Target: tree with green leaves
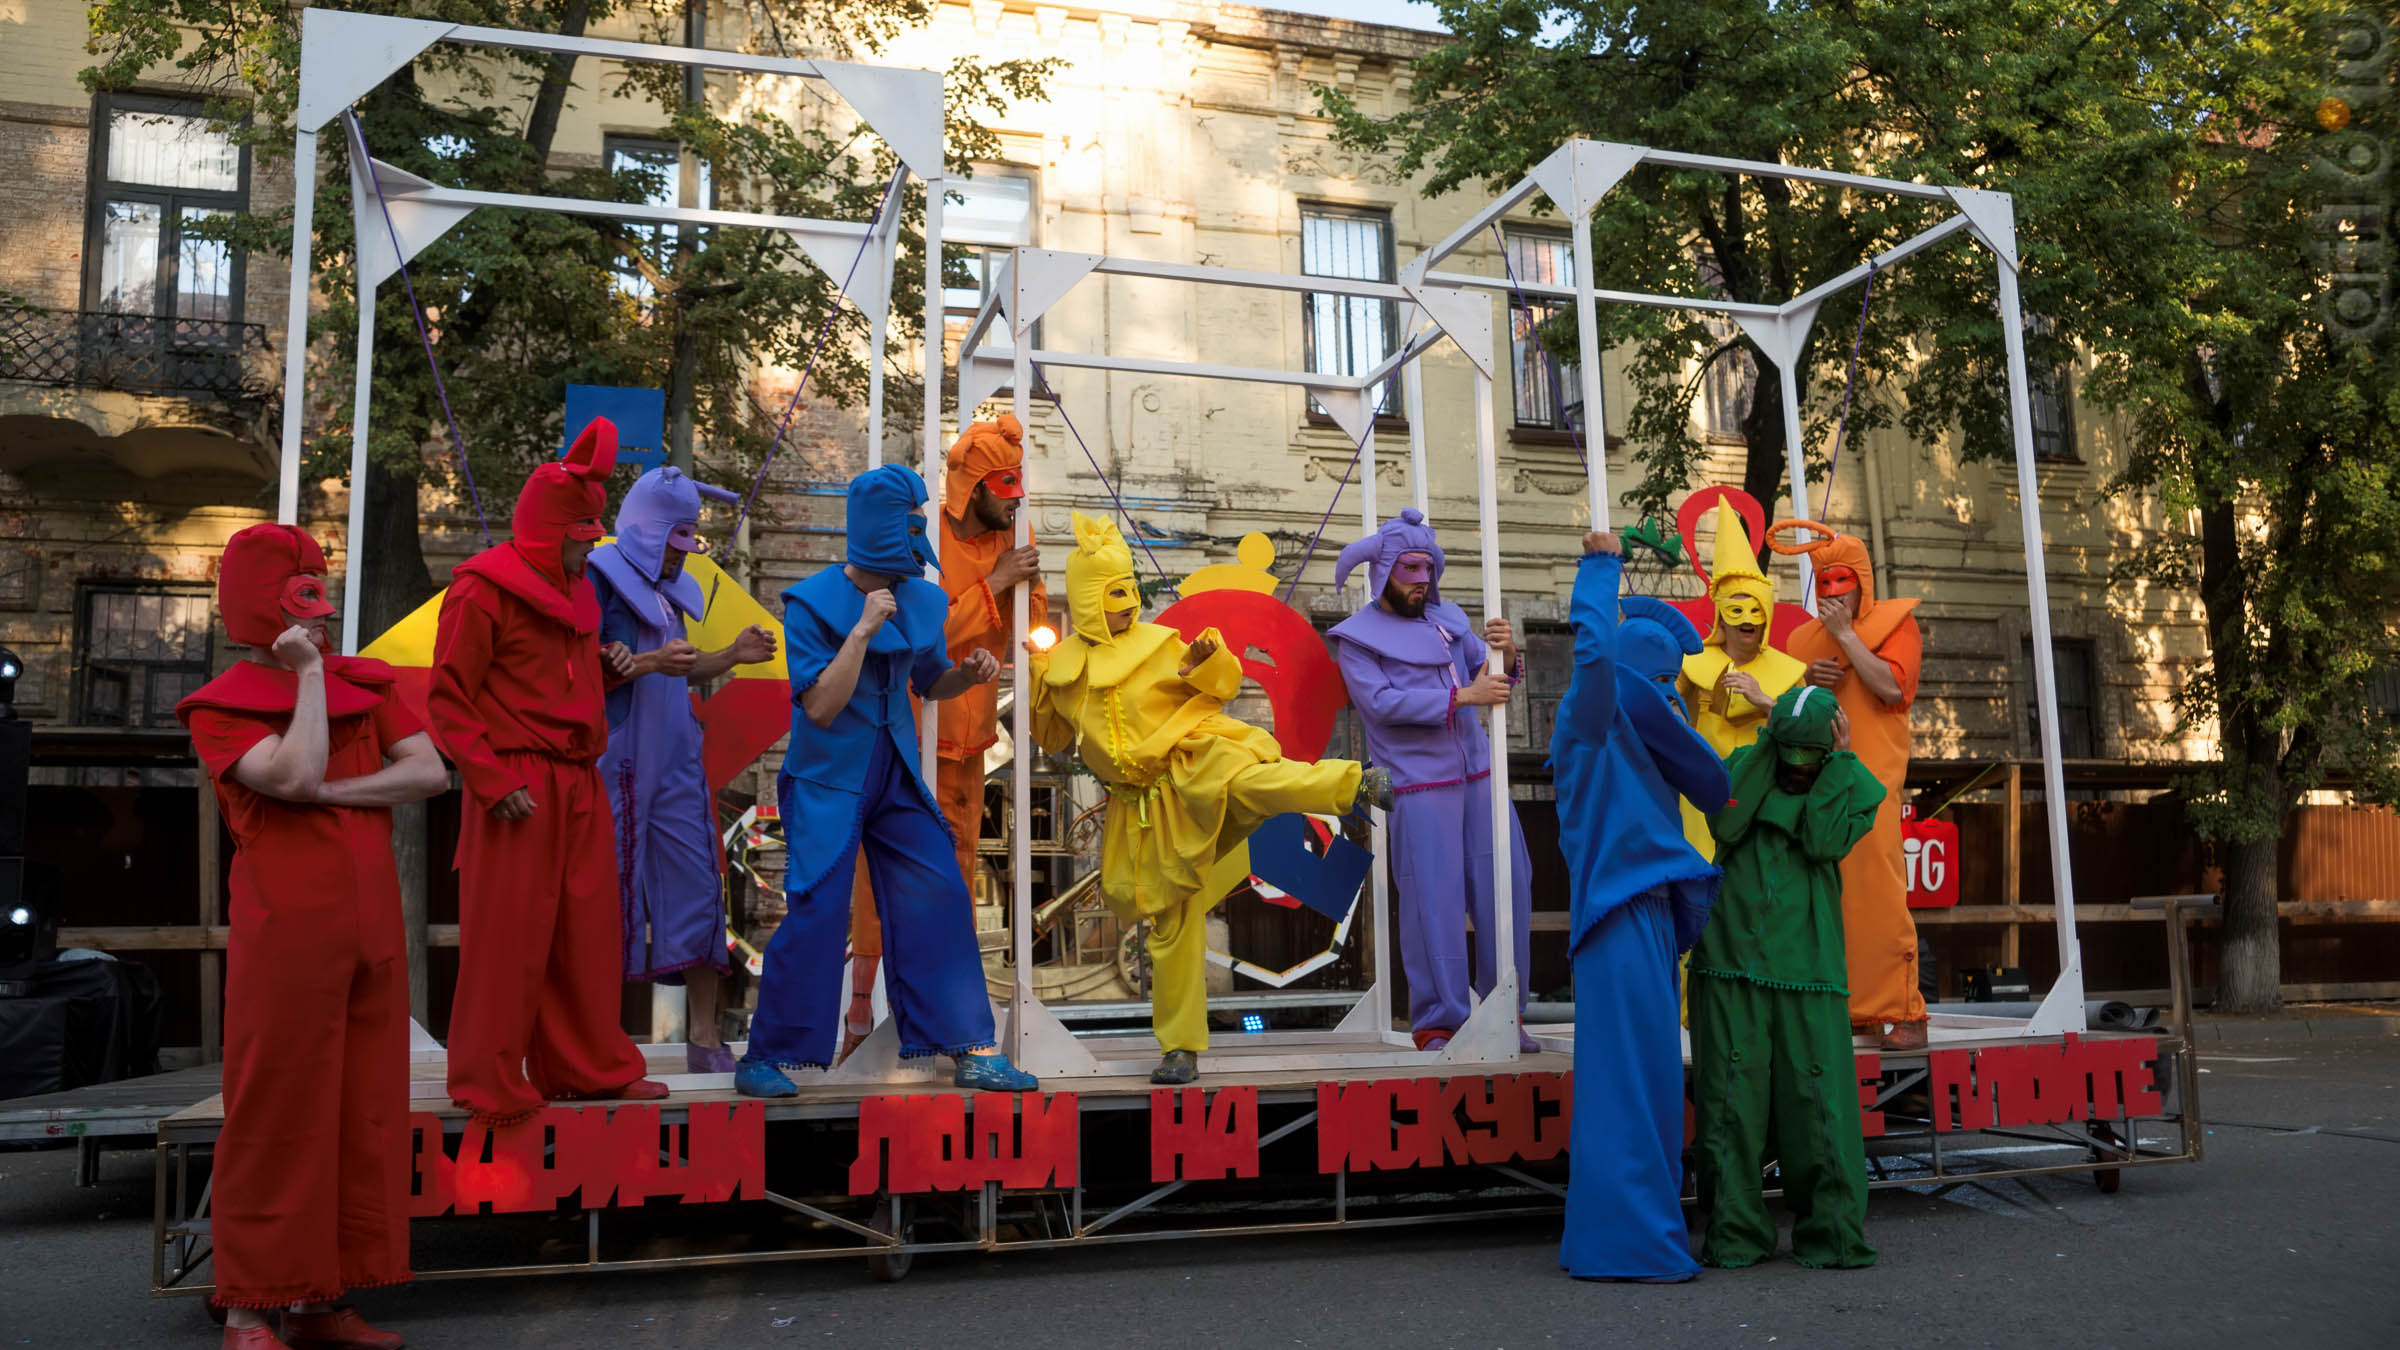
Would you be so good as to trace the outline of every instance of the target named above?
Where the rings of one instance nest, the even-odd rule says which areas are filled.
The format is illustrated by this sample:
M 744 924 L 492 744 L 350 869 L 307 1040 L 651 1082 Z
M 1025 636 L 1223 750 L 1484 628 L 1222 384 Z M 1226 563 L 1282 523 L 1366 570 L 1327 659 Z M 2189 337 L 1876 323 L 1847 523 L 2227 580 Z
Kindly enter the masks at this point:
M 2193 783 L 2192 823 L 2221 845 L 2227 910 L 2220 1006 L 2253 1010 L 2278 1006 L 2276 839 L 2304 793 L 2343 778 L 2374 802 L 2398 796 L 2393 716 L 2372 706 L 2370 680 L 2400 657 L 2400 399 L 2389 283 L 2393 143 L 2390 39 L 2337 1 L 2033 0 L 2017 5 L 1699 0 L 1664 8 L 1616 0 L 1441 0 L 1451 40 L 1417 64 L 1408 108 L 1379 116 L 1336 88 L 1320 95 L 1345 144 L 1384 153 L 1435 191 L 1511 185 L 1561 142 L 1577 136 L 2013 193 L 2030 368 L 2040 373 L 2081 357 L 2086 403 L 2126 415 L 2135 445 L 2107 490 L 2163 503 L 2173 527 L 2117 560 L 2125 586 L 2196 588 L 2208 618 L 2210 662 L 2178 699 L 2185 718 L 2214 725 L 2225 761 Z M 1599 286 L 1779 304 L 1934 222 L 1934 207 L 1858 192 L 1644 166 L 1608 195 L 1591 223 Z M 1956 435 L 1970 459 L 2009 453 L 2003 360 L 1989 256 L 1960 245 L 1928 252 L 1875 279 L 1849 436 L 1893 424 L 1926 441 Z M 1690 485 L 1705 449 L 1689 433 L 1695 365 L 1748 358 L 1758 369 L 1742 486 L 1764 503 L 1784 493 L 1779 374 L 1737 331 L 1686 312 L 1606 307 L 1600 341 L 1625 353 L 1636 397 L 1623 429 L 1644 471 L 1628 498 L 1653 511 Z M 1822 315 L 1797 368 L 1815 471 L 1822 473 L 1852 329 L 1837 300 Z M 2345 120 L 2317 115 L 2338 58 L 2358 68 Z M 1552 352 L 1575 351 L 1571 313 L 1542 330 Z M 2380 257 L 2381 292 L 2341 281 Z
M 855 407 L 867 388 L 863 318 L 782 232 L 748 229 L 686 231 L 547 212 L 478 211 L 410 265 L 474 481 L 501 528 L 521 477 L 559 446 L 566 384 L 666 386 L 704 447 L 700 476 L 746 488 L 783 410 L 759 406 L 750 381 L 762 364 L 800 368 L 831 321 L 807 391 L 811 400 Z M 374 157 L 447 187 L 619 200 L 655 200 L 673 188 L 674 165 L 562 167 L 552 155 L 570 93 L 597 71 L 574 56 L 436 44 L 362 100 L 355 111 Z M 788 107 L 729 106 L 672 66 L 630 65 L 600 93 L 645 97 L 660 110 L 663 134 L 706 165 L 718 208 L 864 222 L 876 210 L 896 159 L 833 95 L 813 86 Z M 261 161 L 291 160 L 299 56 L 299 11 L 282 0 L 97 0 L 89 6 L 93 65 L 82 76 L 94 90 L 121 88 L 164 66 L 211 94 L 209 107 Z M 458 501 L 468 495 L 407 296 L 396 280 L 379 291 L 366 526 L 361 631 L 379 633 L 433 593 L 420 537 L 428 487 Z M 309 364 L 309 475 L 348 475 L 349 336 L 356 324 L 347 140 L 337 124 L 322 137 L 325 172 L 314 213 L 314 274 L 326 301 L 312 314 L 311 337 L 331 337 Z M 774 55 L 870 59 L 898 34 L 931 19 L 932 0 L 769 0 L 747 8 L 755 46 Z M 451 22 L 575 36 L 613 18 L 639 16 L 649 41 L 686 42 L 684 0 L 440 0 L 433 12 Z M 995 151 L 996 136 L 976 119 L 1039 92 L 1053 62 L 960 59 L 947 70 L 946 149 L 954 172 Z M 218 232 L 257 258 L 289 256 L 289 208 L 228 219 Z M 915 372 L 893 365 L 885 391 L 895 431 L 917 425 L 922 394 Z M 911 180 L 897 275 L 921 271 L 923 194 Z M 925 320 L 915 288 L 895 286 L 892 349 L 904 351 Z M 330 0 L 330 8 L 426 17 L 422 0 Z

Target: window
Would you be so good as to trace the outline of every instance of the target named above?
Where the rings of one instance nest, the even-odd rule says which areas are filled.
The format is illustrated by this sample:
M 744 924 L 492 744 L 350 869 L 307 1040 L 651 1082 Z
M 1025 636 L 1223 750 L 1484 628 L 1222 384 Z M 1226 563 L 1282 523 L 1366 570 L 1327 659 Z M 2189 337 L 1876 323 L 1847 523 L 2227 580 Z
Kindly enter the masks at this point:
M 211 130 L 196 103 L 118 95 L 101 97 L 95 104 L 87 244 L 87 308 L 110 314 L 170 320 L 237 321 L 241 314 L 243 258 L 226 244 L 191 235 L 190 226 L 246 209 L 247 156 L 226 131 Z
M 1546 754 L 1561 704 L 1573 674 L 1573 630 L 1567 625 L 1528 623 L 1519 626 L 1525 665 L 1525 679 L 1509 702 L 1510 748 L 1515 753 Z
M 1737 347 L 1718 354 L 1702 374 L 1702 420 L 1705 436 L 1718 440 L 1741 440 L 1745 436 L 1743 424 L 1752 407 L 1758 375 L 1749 350 Z M 1736 339 L 1739 329 L 1730 319 L 1717 316 L 1706 321 L 1716 349 Z
M 956 354 L 982 305 L 994 294 L 1013 249 L 1034 244 L 1035 186 L 1030 178 L 986 170 L 973 177 L 949 182 L 949 191 L 964 200 L 946 202 L 942 224 L 945 249 L 964 247 L 966 268 L 974 280 L 972 285 L 944 287 L 944 324 L 950 362 L 955 369 Z M 997 318 L 984 343 L 984 351 L 1013 350 L 1013 337 Z M 1037 318 L 1031 337 L 1034 346 L 1040 346 L 1041 323 Z
M 2028 396 L 2031 417 L 2033 449 L 2036 460 L 2047 462 L 2074 462 L 2078 460 L 2074 431 L 2068 373 L 2064 366 L 2049 366 L 2030 370 Z
M 1510 334 L 1514 389 L 1514 424 L 1520 428 L 1570 430 L 1569 414 L 1582 406 L 1577 363 L 1546 352 L 1537 335 L 1541 327 L 1563 311 L 1563 305 L 1527 295 L 1521 305 L 1513 293 L 1510 297 Z M 1573 286 L 1571 239 L 1566 234 L 1512 231 L 1505 236 L 1506 258 L 1510 274 L 1518 285 Z
M 1398 312 L 1394 302 L 1362 297 L 1307 292 L 1303 298 L 1307 369 L 1313 372 L 1344 375 L 1362 375 L 1380 362 L 1397 347 Z M 1387 211 L 1308 204 L 1302 208 L 1302 271 L 1305 275 L 1390 282 L 1395 274 L 1391 222 Z M 1396 376 L 1386 380 L 1378 393 L 1375 410 L 1379 416 L 1395 415 L 1399 384 Z
M 677 141 L 608 136 L 604 141 L 607 172 L 624 177 L 619 199 L 653 206 L 673 206 L 679 204 L 682 150 Z M 678 225 L 624 222 L 620 225 L 650 271 L 663 275 L 670 271 L 682 232 Z M 631 258 L 621 256 L 615 266 L 618 290 L 647 305 L 656 289 L 641 265 Z M 699 163 L 699 205 L 713 205 L 713 188 L 706 160 Z M 705 236 L 705 229 L 694 229 L 694 244 Z
M 175 704 L 211 678 L 214 632 L 210 593 L 204 588 L 89 586 L 82 593 L 76 643 L 77 720 L 81 725 L 141 728 L 176 726 Z
M 2089 759 L 2099 757 L 2098 689 L 2093 643 L 2084 639 L 2054 639 L 2052 645 L 2056 677 L 2061 753 L 2065 759 Z M 2021 645 L 2026 668 L 2025 701 L 2031 745 L 2038 754 L 2041 741 L 2039 709 L 2033 670 L 2033 645 L 2029 637 Z

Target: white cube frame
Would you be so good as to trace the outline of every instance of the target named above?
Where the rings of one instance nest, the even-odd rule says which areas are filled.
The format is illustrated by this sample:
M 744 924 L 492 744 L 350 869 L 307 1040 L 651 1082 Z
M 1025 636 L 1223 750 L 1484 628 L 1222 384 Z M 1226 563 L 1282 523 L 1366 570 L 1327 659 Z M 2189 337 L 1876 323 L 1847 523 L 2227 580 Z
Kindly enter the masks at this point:
M 1779 368 L 1794 515 L 1810 510 L 1795 366 L 1822 302 L 1880 270 L 1964 232 L 1994 254 L 2031 622 L 2060 975 L 2029 1020 L 1972 1019 L 1975 1034 L 2055 1035 L 2087 1029 L 2056 711 L 2056 683 L 2019 298 L 2012 198 L 2000 193 L 1576 139 L 1567 143 L 1385 284 L 1019 247 L 960 348 L 960 422 L 1006 383 L 1019 421 L 1028 422 L 1032 366 L 1055 367 L 1302 386 L 1360 444 L 1363 528 L 1377 528 L 1372 390 L 1396 370 L 1403 375 L 1415 504 L 1427 505 L 1421 391 L 1415 360 L 1446 336 L 1473 366 L 1478 508 L 1484 613 L 1501 614 L 1492 298 L 1474 292 L 1521 292 L 1574 303 L 1578 319 L 1590 521 L 1609 529 L 1613 496 L 1607 479 L 1604 402 L 1596 313 L 1599 302 L 1718 312 L 1732 318 Z M 1590 217 L 1606 194 L 1639 165 L 1781 179 L 1944 203 L 1956 214 L 1778 306 L 1599 289 L 1594 286 Z M 1370 371 L 1354 376 L 1030 348 L 1034 323 L 1082 280 L 1096 274 L 1371 298 L 1400 304 L 1407 342 Z M 1575 284 L 1557 287 L 1432 269 L 1539 193 L 1571 222 Z M 1378 812 L 1373 886 L 1377 980 L 1333 1037 L 1308 1037 L 1326 1048 L 1240 1058 L 1245 1069 L 1370 1067 L 1409 1041 L 1390 1029 L 1390 911 L 1382 821 Z M 1028 843 L 1020 833 L 1012 842 L 1015 983 L 1009 1045 L 1022 1065 L 1047 1077 L 1109 1073 L 1043 1010 L 1031 987 L 1031 875 Z M 1510 906 L 1495 907 L 1500 980 L 1440 1058 L 1452 1062 L 1497 1062 L 1516 1058 L 1519 1031 Z M 1018 820 L 1030 818 L 1028 705 L 1020 698 L 1012 711 L 1012 793 Z M 1509 798 L 1505 751 L 1492 764 L 1493 838 L 1507 838 Z M 1509 850 L 1494 850 L 1493 893 L 1510 893 Z M 1493 745 L 1507 745 L 1507 709 L 1486 711 Z M 1012 603 L 1018 632 L 1027 622 L 1027 598 L 1020 587 Z M 1803 602 L 1814 612 L 1811 568 L 1801 559 Z M 994 323 L 1007 324 L 1008 349 L 986 346 Z M 1028 664 L 1022 649 L 1014 656 L 1017 687 L 1026 688 Z M 1020 517 L 1015 542 L 1027 543 L 1030 525 Z

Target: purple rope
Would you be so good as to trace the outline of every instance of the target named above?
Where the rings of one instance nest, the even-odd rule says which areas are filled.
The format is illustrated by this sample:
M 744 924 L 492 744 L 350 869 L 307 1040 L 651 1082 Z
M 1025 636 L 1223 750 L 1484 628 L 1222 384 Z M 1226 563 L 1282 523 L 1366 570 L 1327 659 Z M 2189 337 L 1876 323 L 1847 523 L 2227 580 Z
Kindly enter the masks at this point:
M 1035 373 L 1037 392 L 1049 399 L 1103 485 L 1108 490 L 1127 531 L 1141 547 L 1162 581 L 1170 580 L 1168 574 L 1158 560 L 1107 474 L 1102 470 L 1065 409 L 1062 400 L 1037 367 Z
M 1864 326 L 1877 270 L 1877 263 L 1871 258 L 1868 263 L 1868 271 L 1846 377 L 1843 407 L 1837 427 L 1837 436 L 1829 458 L 1828 472 L 1817 515 L 1821 521 L 1830 507 L 1830 500 L 1842 448 L 1845 442 L 1847 419 L 1851 406 Z
M 494 543 L 479 491 L 472 476 L 465 445 L 450 404 L 438 362 L 435 358 L 423 309 L 415 294 L 404 250 L 400 244 L 379 179 L 374 174 L 372 157 L 363 138 L 363 132 L 354 111 L 345 110 L 344 117 L 365 175 L 374 187 L 377 202 L 390 238 L 398 271 L 404 282 L 417 329 L 449 428 L 461 472 L 468 486 L 487 548 Z M 352 491 L 364 491 L 364 484 L 352 484 Z
M 808 360 L 783 413 L 760 468 L 744 497 L 734 526 L 719 549 L 719 558 L 726 557 L 738 537 L 787 430 L 790 419 L 802 396 L 840 310 L 840 301 L 839 296 L 830 307 L 814 343 Z M 874 238 L 874 229 L 891 200 L 892 192 L 888 189 L 886 196 L 869 218 L 858 252 L 840 284 L 840 292 L 845 295 Z
M 1367 430 L 1358 438 L 1352 458 L 1346 466 L 1343 476 L 1285 590 L 1283 601 L 1286 605 L 1290 604 L 1325 531 L 1357 466 L 1363 457 L 1364 446 L 1373 435 L 1373 412 L 1370 408 Z
M 1491 228 L 1498 241 L 1505 272 L 1510 283 L 1513 298 L 1512 307 L 1523 309 L 1529 322 L 1529 333 L 1542 357 L 1554 395 L 1560 391 L 1563 381 L 1559 364 L 1531 327 L 1532 308 L 1523 291 L 1508 255 L 1505 236 L 1501 233 L 1498 223 L 1494 222 Z M 1573 419 L 1564 416 L 1563 399 L 1561 413 L 1579 460 L 1589 477 L 1590 465 L 1580 433 Z

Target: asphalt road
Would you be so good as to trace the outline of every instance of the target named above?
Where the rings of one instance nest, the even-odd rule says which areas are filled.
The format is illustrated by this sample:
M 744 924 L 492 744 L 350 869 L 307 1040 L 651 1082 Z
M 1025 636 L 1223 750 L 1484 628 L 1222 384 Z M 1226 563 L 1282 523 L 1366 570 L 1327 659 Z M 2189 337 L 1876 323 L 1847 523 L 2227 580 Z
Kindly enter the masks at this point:
M 986 1347 L 1522 1347 L 1638 1344 L 1643 1347 L 2218 1346 L 2400 1346 L 2400 1038 L 2290 1039 L 2224 1046 L 2205 1059 L 2204 1108 L 2213 1121 L 2203 1164 L 2133 1170 L 2113 1197 L 2078 1176 L 1874 1195 L 1868 1229 L 1883 1261 L 1866 1272 L 1808 1271 L 1786 1260 L 1666 1288 L 1575 1283 L 1555 1268 L 1555 1231 L 1539 1222 L 985 1256 L 921 1257 L 905 1282 L 878 1286 L 850 1261 L 684 1274 L 453 1282 L 366 1294 L 361 1308 L 423 1350 L 644 1345 Z M 96 1189 L 75 1189 L 69 1152 L 0 1153 L 0 1347 L 210 1346 L 215 1341 L 195 1299 L 153 1300 L 147 1293 L 148 1155 L 111 1154 Z

